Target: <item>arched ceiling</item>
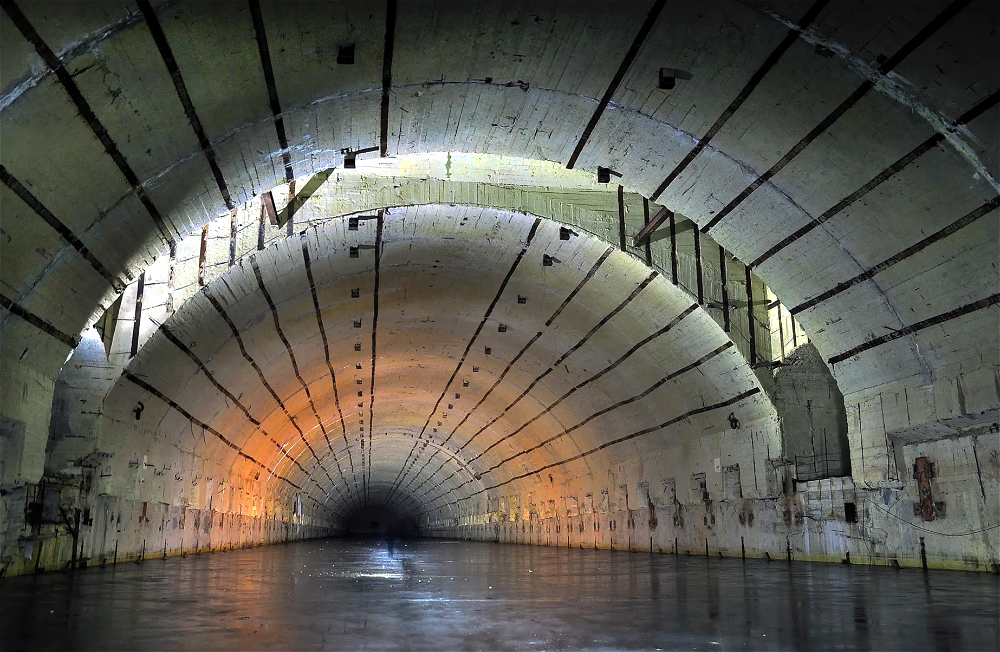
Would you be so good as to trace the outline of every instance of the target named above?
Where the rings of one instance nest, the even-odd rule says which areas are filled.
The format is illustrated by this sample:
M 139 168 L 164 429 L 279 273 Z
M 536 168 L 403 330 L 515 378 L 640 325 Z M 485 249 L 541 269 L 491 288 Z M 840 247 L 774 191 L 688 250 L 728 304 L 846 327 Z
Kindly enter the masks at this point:
M 0 21 L 3 50 L 1 120 L 3 353 L 8 378 L 52 379 L 97 306 L 111 302 L 115 280 L 137 275 L 168 242 L 282 181 L 343 164 L 346 149 L 373 156 L 435 151 L 494 153 L 554 161 L 579 169 L 611 168 L 624 186 L 687 216 L 757 272 L 796 314 L 834 370 L 845 395 L 898 382 L 912 386 L 997 365 L 998 66 L 997 7 L 986 0 L 943 2 L 747 2 L 455 3 L 101 2 L 68 4 L 4 1 Z M 7 383 L 4 390 L 5 414 L 30 411 Z M 436 351 L 448 351 L 443 330 Z
M 755 375 L 720 327 L 681 290 L 637 261 L 589 235 L 560 240 L 558 224 L 520 213 L 473 207 L 431 205 L 393 210 L 350 231 L 345 220 L 335 220 L 250 256 L 185 303 L 140 350 L 106 400 L 102 450 L 174 448 L 218 461 L 222 468 L 238 467 L 278 495 L 303 491 L 342 516 L 365 505 L 383 503 L 418 513 L 459 505 L 496 488 L 507 494 L 548 474 L 550 483 L 569 479 L 690 440 L 705 431 L 724 431 L 730 411 L 747 424 L 774 417 Z M 543 255 L 558 261 L 546 267 Z M 141 401 L 141 419 L 132 417 Z

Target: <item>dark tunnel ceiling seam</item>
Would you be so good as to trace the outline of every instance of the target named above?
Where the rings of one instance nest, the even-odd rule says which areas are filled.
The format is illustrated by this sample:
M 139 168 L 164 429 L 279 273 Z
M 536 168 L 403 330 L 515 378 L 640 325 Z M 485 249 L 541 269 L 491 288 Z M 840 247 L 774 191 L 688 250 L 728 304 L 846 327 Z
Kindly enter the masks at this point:
M 975 209 L 958 220 L 858 275 L 846 281 L 839 283 L 834 287 L 808 300 L 797 306 L 790 308 L 789 312 L 794 316 L 803 311 L 811 308 L 831 298 L 864 281 L 871 279 L 881 272 L 969 225 L 998 208 L 1000 204 L 1000 195 Z
M 649 197 L 649 201 L 656 201 L 659 197 L 677 178 L 711 141 L 756 88 L 768 72 L 776 65 L 779 60 L 798 39 L 800 33 L 806 29 L 830 0 L 817 0 L 802 18 L 797 27 L 791 27 L 783 40 L 751 77 L 736 97 L 705 134 Z
M 271 436 L 263 427 L 261 422 L 253 416 L 244 404 L 216 379 L 214 375 L 200 358 L 175 335 L 167 325 L 163 324 L 159 329 L 165 337 L 169 341 L 190 359 L 215 388 L 240 409 L 250 423 L 254 425 L 265 437 L 269 439 L 280 453 L 287 456 L 287 452 L 280 443 Z M 308 478 L 312 479 L 310 473 L 294 458 L 289 456 L 290 461 Z M 326 491 L 317 483 L 321 490 Z M 335 484 L 332 479 L 330 484 Z
M 762 264 L 783 249 L 789 246 L 841 212 L 904 169 L 920 157 L 945 140 L 945 134 L 937 132 L 894 163 L 882 171 L 863 186 L 817 217 L 813 218 L 805 225 L 782 240 L 752 262 L 749 267 L 755 268 Z M 953 131 L 977 117 L 987 110 L 997 105 L 1000 100 L 1000 91 L 995 91 L 962 115 L 950 125 L 949 131 Z
M 0 295 L 0 305 L 14 315 L 33 326 L 37 329 L 60 341 L 71 349 L 75 349 L 78 345 L 79 341 L 76 337 L 65 333 L 44 319 L 34 314 L 3 295 Z
M 834 365 L 858 354 L 881 345 L 930 327 L 940 324 L 989 307 L 1000 302 L 1000 294 L 994 294 L 987 297 L 944 313 L 915 323 L 898 330 L 894 330 L 890 333 L 870 340 L 828 359 L 829 365 Z
M 386 0 L 386 29 L 384 42 L 383 61 L 382 88 L 380 110 L 380 156 L 385 157 L 387 153 L 388 139 L 388 125 L 390 98 L 390 93 L 392 85 L 392 68 L 394 45 L 397 4 L 396 0 Z
M 266 86 L 276 134 L 282 153 L 282 157 L 285 173 L 285 182 L 291 182 L 295 179 L 291 163 L 288 143 L 283 121 L 283 116 L 277 92 L 267 38 L 259 0 L 249 0 L 249 6 Z
M 573 426 L 566 428 L 561 432 L 529 448 L 525 448 L 513 455 L 504 459 L 482 472 L 482 475 L 491 473 L 517 458 L 540 449 L 549 444 L 583 427 L 593 420 L 611 412 L 641 400 L 668 382 L 714 358 L 733 346 L 733 341 L 728 341 L 693 362 L 663 377 L 638 394 L 615 403 L 592 414 Z
M 462 459 L 458 456 L 444 448 L 443 445 L 436 443 L 429 439 L 424 439 L 421 443 L 431 445 L 433 447 L 450 455 L 449 459 L 454 461 L 459 465 L 459 469 L 473 477 L 474 473 Z M 404 505 L 406 501 L 410 501 L 418 505 L 421 503 L 413 496 L 413 491 L 402 492 L 400 489 L 396 500 L 404 502 L 397 502 L 398 506 Z M 331 455 L 340 456 L 347 451 L 347 448 L 331 452 Z M 408 436 L 404 434 L 397 434 L 396 437 L 401 439 Z M 389 483 L 383 482 L 381 483 L 375 483 L 375 485 L 381 484 L 383 487 Z M 388 432 L 384 439 L 389 439 Z M 389 505 L 382 505 L 385 507 L 392 507 Z
M 448 442 L 462 425 L 470 418 L 473 412 L 481 406 L 503 379 L 512 367 L 523 355 L 538 338 L 542 336 L 543 331 L 538 331 L 511 361 L 493 384 L 477 403 L 457 425 L 444 443 Z M 604 252 L 584 277 L 554 312 L 544 324 L 545 329 L 551 325 L 563 310 L 582 289 L 595 275 L 597 271 L 613 251 L 613 247 L 607 247 Z
M 644 260 L 648 268 L 653 266 L 651 247 L 649 237 L 646 237 L 644 244 Z M 650 221 L 649 198 L 643 197 L 644 226 L 648 226 Z M 671 211 L 670 215 L 672 216 L 675 214 Z
M 520 401 L 542 380 L 556 369 L 572 354 L 584 346 L 595 333 L 606 324 L 635 299 L 641 291 L 647 287 L 659 274 L 654 270 L 615 308 L 609 314 L 604 317 L 581 338 L 576 344 L 563 354 L 543 372 L 537 376 L 517 398 L 505 407 L 503 411 L 478 430 L 459 450 L 462 450 L 509 411 L 515 405 Z
M 733 341 L 728 341 L 715 349 L 689 364 L 663 377 L 638 394 L 622 400 L 595 412 L 576 424 L 548 438 L 529 448 L 525 448 L 482 471 L 480 475 L 484 476 L 504 466 L 508 463 L 522 456 L 540 449 L 585 426 L 593 420 L 618 409 L 641 400 L 668 382 L 701 365 L 733 347 Z M 442 497 L 442 495 L 428 501 L 429 503 Z M 454 489 L 456 490 L 469 483 L 467 482 Z
M 345 437 L 346 443 L 346 427 L 339 399 L 339 393 L 336 380 L 336 376 L 329 355 L 329 344 L 323 323 L 322 315 L 312 271 L 311 260 L 305 233 L 300 234 L 300 241 L 305 270 L 315 313 L 317 320 L 317 327 L 323 344 L 325 360 L 330 374 L 335 400 L 335 404 Z M 323 432 L 324 437 L 330 450 L 332 450 L 332 443 L 327 433 Z
M 588 333 L 536 378 L 520 395 L 498 414 L 475 433 L 458 449 L 459 453 L 472 443 L 475 439 L 505 415 L 515 405 L 521 400 L 543 379 L 560 365 L 573 353 L 586 344 L 593 335 L 630 303 L 644 289 L 657 277 L 658 273 L 654 271 L 645 279 L 614 309 L 597 323 Z M 435 475 L 443 468 L 442 464 L 427 480 Z M 441 482 L 434 486 L 441 486 Z
M 377 215 L 375 245 L 373 305 L 373 311 L 371 341 L 371 364 L 368 434 L 369 443 L 368 450 L 368 474 L 365 487 L 365 503 L 367 507 L 370 495 L 372 442 L 372 437 L 374 429 L 373 413 L 375 396 L 375 385 L 377 342 L 377 332 L 379 312 L 380 266 L 383 243 L 384 211 L 380 210 Z
M 577 391 L 597 380 L 616 368 L 627 359 L 646 344 L 670 331 L 679 323 L 698 309 L 698 304 L 692 304 L 662 328 L 637 343 L 615 361 L 583 381 L 579 383 L 558 398 L 536 415 L 512 432 L 485 449 L 482 453 L 469 460 L 470 465 L 476 461 L 493 448 L 511 437 L 515 436 L 524 429 L 548 413 Z
M 82 241 L 18 180 L 8 172 L 4 165 L 0 165 L 0 180 L 13 192 L 33 211 L 47 223 L 65 242 L 71 246 L 109 283 L 116 294 L 121 294 L 126 284 L 112 273 L 108 269 L 87 247 Z M 132 281 L 131 275 L 126 271 L 126 276 Z
M 510 280 L 526 254 L 541 222 L 541 218 L 536 218 L 531 227 L 524 244 L 507 273 L 479 325 L 470 339 L 460 360 L 432 410 L 417 439 L 422 438 L 431 419 L 438 409 L 444 397 L 465 361 L 471 348 L 487 322 Z M 392 488 L 384 500 L 384 505 L 388 503 L 397 486 L 407 475 L 419 456 L 413 457 L 419 442 L 415 442 L 400 472 L 393 484 Z M 412 456 L 413 461 L 407 468 Z
M 617 191 L 617 199 L 619 223 L 619 247 L 622 252 L 628 253 L 626 237 L 626 212 L 624 200 L 624 186 L 619 183 Z
M 357 497 L 357 478 L 346 432 L 346 425 L 339 398 L 339 394 L 336 376 L 330 357 L 328 338 L 326 333 L 311 265 L 311 258 L 306 237 L 302 233 L 301 240 L 302 252 L 314 308 L 317 320 L 317 326 L 321 336 L 324 349 L 325 361 L 330 375 L 336 407 L 342 428 L 342 433 L 345 445 L 348 449 L 348 458 L 354 483 L 348 487 Z M 339 461 L 335 458 L 338 469 L 346 483 L 346 478 Z M 333 450 L 332 443 L 327 436 L 328 447 Z
M 314 415 L 325 438 L 329 441 L 326 430 L 313 401 L 310 390 L 301 375 L 292 348 L 281 327 L 275 304 L 265 285 L 255 256 L 251 256 L 250 262 L 259 288 L 269 307 L 274 328 L 285 347 L 293 368 L 294 373 L 304 391 Z M 300 429 L 300 437 L 314 458 L 319 461 L 318 456 Z M 320 466 L 330 478 L 331 484 L 333 481 L 324 465 L 320 461 Z
M 661 424 L 644 429 L 611 441 L 567 459 L 547 465 L 526 473 L 516 476 L 497 484 L 483 489 L 444 505 L 434 508 L 437 511 L 470 499 L 475 496 L 497 488 L 559 466 L 567 464 L 587 457 L 601 450 L 650 433 L 667 428 L 691 417 L 703 413 L 722 408 L 728 407 L 759 393 L 761 388 L 754 387 L 734 397 L 718 403 L 691 410 Z
M 173 83 L 178 97 L 189 123 L 197 138 L 203 154 L 209 165 L 221 195 L 228 209 L 233 210 L 235 206 L 223 174 L 217 160 L 214 150 L 201 122 L 188 91 L 178 64 L 173 54 L 171 47 L 155 12 L 148 0 L 136 0 L 154 42 Z
M 0 4 L 22 34 L 34 47 L 39 56 L 54 73 L 76 107 L 81 116 L 93 132 L 141 202 L 160 233 L 165 243 L 169 245 L 174 239 L 158 210 L 147 195 L 137 176 L 119 150 L 117 146 L 84 97 L 70 74 L 65 68 L 61 61 L 38 34 L 13 0 L 0 0 Z
M 616 92 L 643 45 L 654 25 L 667 0 L 656 0 L 650 9 L 645 19 L 595 110 L 583 132 L 567 164 L 567 169 L 573 169 L 580 155 L 612 98 Z
M 457 431 L 486 400 L 500 384 L 512 368 L 535 342 L 543 335 L 543 331 L 539 331 L 527 342 L 508 364 L 493 384 L 484 394 L 476 404 L 455 427 L 441 445 L 445 445 L 450 441 Z M 603 253 L 583 278 L 558 307 L 545 323 L 547 329 L 565 308 L 577 295 L 589 281 L 593 279 L 598 270 L 614 250 L 613 247 L 607 247 Z M 440 450 L 436 450 L 427 460 L 424 465 L 413 477 L 404 489 L 408 488 L 412 483 L 432 461 Z M 425 483 L 444 467 L 445 461 L 436 472 L 423 481 Z M 418 486 L 414 491 L 419 490 Z
M 286 483 L 313 501 L 320 507 L 326 510 L 331 511 L 325 504 L 319 501 L 300 486 L 269 468 L 251 456 L 241 451 L 239 447 L 229 440 L 220 432 L 200 420 L 174 401 L 163 394 L 153 386 L 124 369 L 122 375 L 129 381 L 168 405 L 194 424 L 213 434 L 221 441 L 245 459 L 255 464 L 270 474 Z
M 522 247 L 508 271 L 475 331 L 466 346 L 461 358 L 429 415 L 417 439 L 422 438 L 433 416 L 437 411 L 444 397 L 465 361 L 472 346 L 484 327 L 504 292 L 511 278 L 524 258 L 541 222 L 541 218 L 535 217 Z M 413 455 L 417 448 L 419 442 L 414 442 L 413 446 L 389 492 L 384 500 L 387 504 L 398 484 L 405 477 L 412 465 L 406 467 L 412 457 L 415 464 L 416 459 Z
M 701 232 L 707 234 L 760 187 L 776 175 L 788 164 L 837 121 L 875 86 L 875 81 L 867 78 L 852 94 L 842 102 L 815 127 L 804 136 L 781 158 L 732 200 L 702 228 Z M 876 72 L 881 76 L 885 76 L 897 65 L 967 5 L 972 0 L 956 0 L 922 29 L 891 57 L 879 65 Z
M 297 431 L 302 439 L 305 440 L 304 433 L 288 410 L 284 403 L 267 380 L 261 368 L 247 351 L 241 335 L 222 305 L 209 290 L 206 286 L 202 292 L 229 327 L 231 332 L 237 343 L 244 358 L 255 370 L 262 384 L 266 388 L 291 424 Z

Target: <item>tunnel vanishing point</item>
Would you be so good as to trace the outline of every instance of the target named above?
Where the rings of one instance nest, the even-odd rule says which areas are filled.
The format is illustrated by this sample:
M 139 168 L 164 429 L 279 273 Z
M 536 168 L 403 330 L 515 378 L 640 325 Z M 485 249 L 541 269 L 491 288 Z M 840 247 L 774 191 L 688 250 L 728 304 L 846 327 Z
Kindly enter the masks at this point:
M 855 1 L 337 2 L 118 0 L 84 2 L 2 1 L 0 139 L 0 401 L 0 574 L 15 575 L 340 535 L 358 521 L 432 537 L 554 546 L 1000 572 L 1000 276 L 998 272 L 1000 9 L 988 0 Z

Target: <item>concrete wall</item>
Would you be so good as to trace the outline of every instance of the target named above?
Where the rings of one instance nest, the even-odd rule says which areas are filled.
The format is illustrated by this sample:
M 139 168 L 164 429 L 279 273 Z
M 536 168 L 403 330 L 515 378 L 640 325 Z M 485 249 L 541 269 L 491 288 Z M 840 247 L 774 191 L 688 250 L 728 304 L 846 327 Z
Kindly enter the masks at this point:
M 595 482 L 582 481 L 569 487 L 548 487 L 540 481 L 535 492 L 491 497 L 455 519 L 425 519 L 419 532 L 426 536 L 515 543 L 733 557 L 743 556 L 769 559 L 1000 572 L 1000 530 L 996 526 L 1000 505 L 1000 434 L 981 432 L 903 449 L 907 465 L 922 454 L 935 461 L 934 499 L 945 502 L 947 514 L 928 524 L 912 512 L 919 493 L 911 475 L 893 489 L 856 485 L 849 476 L 798 483 L 783 483 L 783 472 L 794 470 L 781 459 L 768 459 L 766 452 L 749 458 L 721 452 L 721 435 L 705 437 L 697 446 L 673 450 L 640 466 L 629 465 Z M 848 522 L 844 509 L 853 503 L 857 521 Z M 760 430 L 753 441 L 767 444 Z M 703 473 L 706 491 L 700 490 Z
M 843 397 L 831 373 L 814 346 L 807 343 L 785 358 L 780 366 L 775 369 L 773 391 L 774 401 L 782 420 L 783 446 L 787 458 L 796 464 L 798 479 L 807 480 L 838 476 L 850 476 L 851 472 L 847 417 Z
M 304 13 L 274 2 L 251 3 L 245 12 L 220 3 L 74 3 L 6 3 L 0 20 L 3 48 L 0 113 L 3 218 L 0 331 L 0 436 L 4 501 L 43 477 L 56 381 L 82 333 L 175 242 L 271 187 L 344 164 L 348 149 L 378 147 L 369 157 L 452 151 L 541 159 L 584 170 L 613 169 L 625 190 L 671 207 L 743 262 L 795 313 L 844 394 L 854 484 L 889 500 L 909 483 L 908 450 L 929 446 L 926 456 L 977 458 L 981 431 L 1000 419 L 997 259 L 998 65 L 995 4 L 977 0 L 966 5 L 900 2 L 773 6 L 760 2 L 484 4 L 316 4 Z M 264 500 L 256 479 L 224 450 L 204 457 L 197 435 L 167 408 L 156 408 L 174 439 L 158 441 L 159 426 L 135 428 L 130 412 L 141 398 L 122 392 L 113 417 L 120 421 L 112 495 L 137 501 L 140 492 L 174 504 L 193 495 L 191 477 L 214 478 Z M 990 486 L 980 458 L 974 477 L 963 460 L 962 518 L 983 518 L 956 528 L 942 559 L 967 546 L 980 565 L 987 562 L 975 537 L 995 535 Z M 719 432 L 723 424 L 695 419 L 684 436 Z M 337 64 L 333 54 L 345 43 L 356 44 L 355 64 Z M 179 390 L 189 379 L 183 358 L 166 380 Z M 0 529 L 17 538 L 16 507 L 7 506 Z M 177 440 L 185 444 L 183 478 L 171 476 Z M 223 400 L 204 407 L 203 422 L 232 409 Z M 680 71 L 674 89 L 660 88 L 662 68 Z M 633 258 L 619 265 L 629 282 L 642 271 Z M 50 449 L 67 459 L 75 454 L 65 436 Z M 873 542 L 893 528 L 873 520 Z M 665 315 L 652 309 L 636 322 L 648 325 Z M 266 279 L 278 286 L 282 262 L 275 262 Z M 165 299 L 167 288 L 150 285 L 150 301 Z M 717 369 L 716 390 L 733 380 Z M 599 455 L 602 471 L 620 462 Z M 611 489 L 595 479 L 588 492 Z M 259 299 L 236 293 L 257 309 Z M 271 509 L 288 509 L 285 495 Z

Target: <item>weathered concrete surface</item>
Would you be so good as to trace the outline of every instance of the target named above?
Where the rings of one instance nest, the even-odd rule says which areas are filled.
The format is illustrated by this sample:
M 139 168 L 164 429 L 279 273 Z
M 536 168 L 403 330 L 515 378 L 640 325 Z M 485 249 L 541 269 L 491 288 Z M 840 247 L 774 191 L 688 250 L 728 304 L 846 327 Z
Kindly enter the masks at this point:
M 615 184 L 597 184 L 594 175 L 539 161 L 494 156 L 445 153 L 359 161 L 356 170 L 335 170 L 296 180 L 297 186 L 281 185 L 271 191 L 281 225 L 264 218 L 261 197 L 237 208 L 235 215 L 223 215 L 178 242 L 173 256 L 161 255 L 146 271 L 138 342 L 141 347 L 159 324 L 204 285 L 224 274 L 235 262 L 288 235 L 287 216 L 291 206 L 293 234 L 351 213 L 365 219 L 381 208 L 447 203 L 515 210 L 550 219 L 569 227 L 575 236 L 579 228 L 616 247 L 620 246 L 620 212 L 625 212 L 626 250 L 641 260 L 647 260 L 644 247 L 633 247 L 632 238 L 642 228 L 647 207 L 650 218 L 662 207 L 632 193 L 624 193 L 620 208 Z M 693 223 L 678 214 L 673 239 L 667 226 L 655 233 L 649 247 L 649 263 L 673 282 L 672 255 L 677 259 L 677 284 L 695 299 L 698 295 L 698 274 L 701 269 L 702 305 L 720 326 L 730 325 L 727 332 L 744 357 L 750 360 L 745 273 L 745 266 L 726 252 L 726 291 L 724 296 L 718 244 L 708 236 L 700 235 L 700 251 L 696 256 Z M 772 343 L 767 331 L 769 290 L 751 273 L 754 295 L 755 361 L 771 362 Z M 125 366 L 130 355 L 136 283 L 126 289 L 112 353 L 117 366 Z M 787 308 L 782 311 L 786 353 L 808 341 L 800 326 L 793 332 Z M 203 241 L 206 256 L 200 256 Z
M 804 345 L 786 358 L 774 374 L 773 399 L 782 419 L 783 447 L 786 458 L 796 463 L 796 478 L 803 481 L 838 476 L 850 476 L 850 456 L 846 410 L 843 397 L 827 366 L 812 345 Z
M 171 243 L 290 177 L 302 178 L 344 163 L 346 149 L 378 148 L 364 157 L 450 151 L 542 159 L 588 171 L 610 167 L 628 192 L 648 197 L 684 215 L 753 271 L 794 314 L 832 371 L 845 400 L 853 482 L 874 495 L 912 490 L 907 447 L 929 446 L 937 457 L 975 452 L 1000 414 L 997 312 L 998 204 L 998 14 L 992 2 L 832 4 L 814 6 L 729 3 L 482 4 L 319 5 L 307 14 L 270 1 L 239 8 L 213 3 L 77 3 L 8 3 L 0 17 L 3 99 L 0 103 L 3 310 L 1 320 L 4 525 L 18 521 L 18 497 L 43 476 L 56 381 L 80 335 L 120 293 L 139 292 L 134 282 Z M 956 467 L 970 521 L 950 532 L 987 537 L 969 558 L 988 566 L 1000 519 L 982 459 Z M 252 342 L 280 376 L 304 387 L 282 358 L 283 343 L 272 334 Z M 511 244 L 465 267 L 495 282 L 517 248 Z M 237 322 L 262 313 L 246 273 L 231 296 Z M 151 314 L 155 320 L 171 311 L 169 282 L 149 284 Z M 399 359 L 400 390 L 419 391 L 419 361 Z M 428 326 L 430 370 L 456 351 Z M 600 343 L 611 360 L 639 329 L 636 323 Z M 295 336 L 312 298 L 304 295 L 283 309 Z M 617 256 L 609 269 L 632 278 L 645 272 L 638 259 Z M 260 271 L 266 283 L 302 285 L 301 273 L 284 278 L 277 263 Z M 208 463 L 221 473 L 253 477 L 226 454 Z M 152 413 L 176 433 L 191 421 L 156 408 Z M 304 390 L 290 398 L 290 414 L 313 414 Z M 582 325 L 590 318 L 583 295 L 566 313 Z M 545 335 L 538 346 L 560 353 L 573 344 Z M 135 397 L 123 392 L 119 419 L 128 423 Z M 469 335 L 479 320 L 465 315 L 452 334 Z M 144 491 L 187 496 L 159 479 Z M 660 69 L 673 70 L 675 88 L 659 89 Z M 354 44 L 354 63 L 336 63 L 342 46 Z M 163 380 L 178 384 L 190 368 L 180 365 Z M 403 308 L 400 298 L 387 294 L 386 315 Z M 623 462 L 600 454 L 600 474 Z M 122 497 L 130 495 L 119 472 L 111 482 Z M 188 455 L 205 453 L 191 431 Z M 195 257 L 178 242 L 172 259 Z M 207 398 L 206 379 L 187 390 Z M 942 542 L 941 559 L 963 557 Z M 406 343 L 390 334 L 381 340 L 402 350 Z M 314 358 L 322 348 L 314 342 L 301 357 Z M 507 356 L 513 337 L 494 345 Z M 716 389 L 732 380 L 717 369 Z M 454 300 L 482 299 L 469 290 Z M 613 491 L 602 481 L 588 492 Z M 136 451 L 124 447 L 116 464 Z M 219 240 L 218 224 L 205 236 Z

